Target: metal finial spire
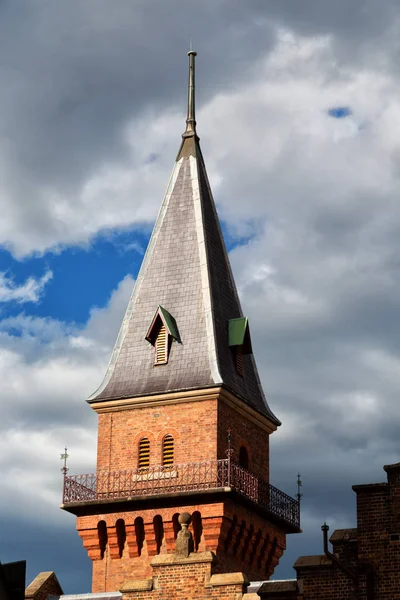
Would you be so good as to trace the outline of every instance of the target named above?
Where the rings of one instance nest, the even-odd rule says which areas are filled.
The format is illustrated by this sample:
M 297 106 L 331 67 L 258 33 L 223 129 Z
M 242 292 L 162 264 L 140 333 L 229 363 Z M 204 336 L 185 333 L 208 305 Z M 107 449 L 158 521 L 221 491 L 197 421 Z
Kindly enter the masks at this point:
M 227 430 L 227 447 L 226 454 L 229 460 L 230 459 L 231 459 L 233 454 L 232 443 L 232 433 L 230 428 L 228 429 Z
M 188 95 L 188 103 L 186 125 L 186 129 L 182 137 L 189 137 L 196 136 L 195 106 L 195 57 L 198 53 L 191 49 L 188 53 L 189 59 L 189 72 Z
M 69 469 L 67 467 L 67 460 L 69 456 L 67 453 L 67 447 L 65 447 L 65 450 L 63 454 L 61 454 L 60 459 L 64 461 L 64 464 L 62 468 L 61 467 L 61 471 L 64 475 L 64 477 L 67 473 Z
M 298 490 L 297 497 L 299 504 L 303 495 L 300 490 L 301 490 L 302 484 L 302 482 L 300 478 L 300 473 L 298 473 L 297 480 L 297 484 Z

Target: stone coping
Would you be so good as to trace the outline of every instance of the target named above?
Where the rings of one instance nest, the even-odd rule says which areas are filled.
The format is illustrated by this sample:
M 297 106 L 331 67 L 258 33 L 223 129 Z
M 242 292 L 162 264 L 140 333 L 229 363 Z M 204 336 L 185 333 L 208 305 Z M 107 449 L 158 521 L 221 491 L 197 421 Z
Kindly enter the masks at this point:
M 244 574 L 240 572 L 234 572 L 235 573 L 212 574 L 206 586 L 207 587 L 213 587 L 231 585 L 242 585 L 249 586 L 250 582 Z
M 393 463 L 395 464 L 384 465 L 383 469 L 387 472 L 395 470 L 399 470 L 400 472 L 400 463 Z
M 388 492 L 389 490 L 389 484 L 386 482 L 378 482 L 380 483 L 361 484 L 353 485 L 352 487 L 353 491 L 358 492 L 376 492 L 383 491 L 383 490 Z
M 128 592 L 149 591 L 153 590 L 153 578 L 148 579 L 134 580 L 128 580 L 121 586 L 120 591 L 124 593 Z
M 210 551 L 206 551 L 204 552 L 195 552 L 191 553 L 188 557 L 180 557 L 173 554 L 163 554 L 157 555 L 152 559 L 150 564 L 154 567 L 165 566 L 181 565 L 201 563 L 213 563 L 216 561 L 216 557 L 214 553 Z
M 343 542 L 356 542 L 357 540 L 358 531 L 357 528 L 348 528 L 344 529 L 336 529 L 331 536 L 329 541 L 333 544 Z
M 300 568 L 325 567 L 329 567 L 333 565 L 332 560 L 325 555 L 312 555 L 310 556 L 300 556 L 296 561 L 293 566 L 294 569 Z
M 261 595 L 261 593 L 268 593 L 272 594 L 273 593 L 294 592 L 298 592 L 298 584 L 297 580 L 287 580 L 279 581 L 270 580 L 263 583 L 259 589 L 257 594 Z

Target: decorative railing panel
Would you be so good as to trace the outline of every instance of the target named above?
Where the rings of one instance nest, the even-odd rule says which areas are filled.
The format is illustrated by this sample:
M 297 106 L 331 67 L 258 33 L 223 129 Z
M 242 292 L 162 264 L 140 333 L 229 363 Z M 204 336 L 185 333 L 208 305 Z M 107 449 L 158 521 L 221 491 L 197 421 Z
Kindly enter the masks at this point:
M 143 469 L 112 471 L 100 471 L 95 474 L 87 474 L 70 476 L 65 474 L 63 492 L 63 501 L 65 505 L 90 501 L 113 499 L 121 499 L 140 496 L 151 496 L 161 494 L 171 494 L 181 492 L 199 492 L 211 489 L 229 488 L 267 509 L 278 517 L 297 527 L 300 523 L 300 511 L 299 502 L 260 478 L 252 474 L 227 458 L 219 460 L 179 464 L 168 466 L 156 466 Z

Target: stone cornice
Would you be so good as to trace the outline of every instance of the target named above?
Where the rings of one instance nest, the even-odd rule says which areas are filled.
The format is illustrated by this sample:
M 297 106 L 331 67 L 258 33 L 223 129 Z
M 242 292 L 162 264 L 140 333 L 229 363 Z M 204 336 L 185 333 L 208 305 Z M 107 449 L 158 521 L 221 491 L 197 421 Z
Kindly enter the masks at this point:
M 223 386 L 173 392 L 136 397 L 101 401 L 90 405 L 98 414 L 128 410 L 154 407 L 171 405 L 219 399 L 236 410 L 255 424 L 263 429 L 269 434 L 273 433 L 277 428 L 276 424 L 271 421 L 268 417 L 258 412 Z

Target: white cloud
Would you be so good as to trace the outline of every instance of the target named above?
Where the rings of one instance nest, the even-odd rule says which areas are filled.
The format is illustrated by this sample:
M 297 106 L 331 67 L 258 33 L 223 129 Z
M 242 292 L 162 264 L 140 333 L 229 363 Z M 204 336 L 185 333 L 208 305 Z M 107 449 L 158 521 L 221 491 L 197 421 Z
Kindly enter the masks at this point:
M 37 303 L 40 299 L 46 284 L 51 280 L 53 275 L 49 269 L 42 277 L 36 278 L 32 276 L 27 278 L 25 282 L 19 285 L 15 283 L 11 277 L 5 272 L 0 272 L 0 302 L 7 302 L 14 301 L 20 304 L 30 302 Z
M 27 490 L 31 490 L 30 497 L 30 514 L 32 519 L 51 525 L 63 523 L 63 516 L 58 507 L 61 501 L 61 464 L 59 457 L 66 444 L 69 448 L 71 472 L 89 472 L 95 470 L 96 435 L 97 418 L 95 414 L 85 402 L 85 398 L 99 386 L 133 286 L 132 278 L 126 277 L 112 294 L 108 306 L 101 309 L 94 309 L 86 326 L 81 329 L 63 324 L 53 320 L 20 316 L 3 320 L 0 324 L 2 331 L 0 338 L 0 379 L 2 383 L 2 399 L 0 429 L 0 467 L 3 485 L 0 501 L 0 514 L 10 517 L 18 515 L 25 505 Z

